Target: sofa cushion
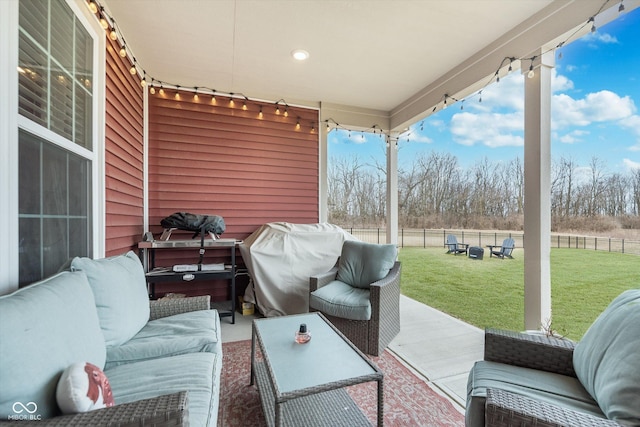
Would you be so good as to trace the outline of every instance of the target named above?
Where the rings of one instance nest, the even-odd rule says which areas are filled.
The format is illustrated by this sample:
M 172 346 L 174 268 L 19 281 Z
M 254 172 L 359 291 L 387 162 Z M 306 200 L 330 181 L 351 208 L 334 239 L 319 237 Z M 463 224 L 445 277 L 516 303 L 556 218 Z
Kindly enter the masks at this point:
M 382 279 L 387 276 L 389 272 L 394 265 L 397 255 L 396 245 L 392 244 L 374 244 L 358 241 L 345 241 L 343 244 L 341 254 L 338 265 L 337 280 L 359 288 L 369 288 L 371 283 Z
M 88 362 L 76 362 L 64 370 L 61 377 L 58 382 L 56 392 L 56 398 L 58 405 L 64 414 L 72 414 L 89 411 L 102 408 L 114 406 L 114 401 L 112 391 L 108 379 L 102 370 L 96 366 Z
M 221 353 L 220 324 L 217 310 L 201 310 L 161 318 L 149 322 L 129 341 L 119 346 L 109 347 L 107 351 L 107 360 L 105 368 L 109 369 L 117 365 L 156 358 L 196 352 L 206 352 Z
M 622 424 L 640 425 L 640 288 L 624 292 L 615 299 L 590 327 L 575 348 L 573 358 L 575 371 L 580 381 L 600 406 L 609 419 L 615 420 Z
M 125 254 L 107 258 L 92 260 L 94 259 L 75 257 L 71 263 L 71 270 L 82 270 L 87 276 L 94 294 L 101 326 L 107 346 L 116 346 L 126 342 L 139 332 L 149 319 L 150 312 L 146 280 L 142 264 L 132 250 Z
M 100 327 L 93 294 L 86 277 L 83 272 L 64 272 L 18 290 L 11 294 L 0 297 L 0 415 L 0 419 L 7 420 L 9 416 L 16 416 L 12 406 L 17 402 L 24 404 L 32 402 L 37 406 L 37 412 L 33 414 L 46 418 L 60 414 L 56 401 L 56 386 L 63 371 L 75 361 L 87 361 L 101 368 L 105 363 L 105 342 Z
M 314 309 L 335 317 L 354 320 L 370 320 L 372 311 L 370 300 L 370 293 L 369 289 L 365 289 L 353 287 L 341 281 L 335 280 L 311 293 L 309 306 Z
M 515 393 L 540 401 L 590 414 L 601 418 L 605 418 L 597 404 L 582 386 L 577 378 L 544 371 L 487 361 L 480 361 L 475 363 L 468 378 L 466 419 L 468 427 L 479 426 L 484 426 L 485 405 L 487 388 L 496 388 Z
M 216 426 L 218 412 L 220 385 L 220 376 L 222 364 L 222 354 L 201 352 L 149 360 L 116 366 L 105 371 L 110 381 L 115 400 L 118 404 L 131 402 L 186 390 L 188 391 L 189 424 L 193 426 Z

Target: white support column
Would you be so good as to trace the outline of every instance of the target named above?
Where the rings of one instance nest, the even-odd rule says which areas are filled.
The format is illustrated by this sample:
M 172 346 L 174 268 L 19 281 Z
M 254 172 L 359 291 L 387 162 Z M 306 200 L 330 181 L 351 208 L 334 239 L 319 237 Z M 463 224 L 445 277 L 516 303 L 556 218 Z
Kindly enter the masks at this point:
M 524 222 L 525 245 L 524 276 L 524 305 L 525 329 L 537 330 L 551 321 L 550 247 L 550 177 L 551 169 L 550 162 L 551 114 L 551 80 L 555 54 L 553 50 L 543 54 L 541 50 L 529 56 L 538 56 L 534 62 L 534 75 L 528 79 L 529 67 L 527 62 L 523 63 L 522 70 L 525 77 L 525 92 L 524 111 L 525 115 L 524 134 L 525 139 L 524 160 L 525 187 Z
M 386 165 L 387 181 L 387 203 L 386 208 L 387 212 L 386 221 L 386 239 L 387 243 L 398 244 L 398 144 L 398 134 L 391 134 L 387 139 Z
M 326 120 L 322 116 L 322 110 L 319 113 L 320 122 L 318 124 L 319 150 L 319 174 L 318 179 L 319 213 L 319 222 L 328 222 L 328 175 L 327 171 L 328 165 L 328 135 L 329 131 L 322 124 Z

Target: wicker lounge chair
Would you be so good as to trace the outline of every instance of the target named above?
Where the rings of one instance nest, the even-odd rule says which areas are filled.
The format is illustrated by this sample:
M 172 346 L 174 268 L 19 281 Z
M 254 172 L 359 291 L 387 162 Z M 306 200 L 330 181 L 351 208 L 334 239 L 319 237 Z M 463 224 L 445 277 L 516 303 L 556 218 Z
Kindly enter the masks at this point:
M 320 311 L 333 324 L 355 345 L 364 353 L 377 356 L 381 354 L 389 343 L 400 331 L 399 305 L 400 289 L 401 263 L 395 260 L 396 249 L 394 245 L 375 245 L 352 241 L 344 243 L 342 254 L 337 266 L 326 273 L 317 275 L 310 278 L 310 298 L 309 307 L 310 311 Z M 346 265 L 345 247 L 355 246 L 364 246 L 369 249 L 377 247 L 393 248 L 393 257 L 387 257 L 387 261 L 381 269 L 387 272 L 382 278 L 366 284 L 366 288 L 346 284 L 339 279 L 346 280 L 339 269 L 350 269 Z M 365 268 L 368 263 L 377 263 L 384 264 L 377 258 L 363 257 Z M 341 300 L 341 290 L 346 291 L 346 300 Z M 354 301 L 353 295 L 359 295 L 359 301 Z M 368 317 L 366 312 L 367 306 L 369 308 Z
M 538 426 L 542 427 L 575 426 L 640 426 L 640 343 L 637 332 L 640 328 L 640 288 L 624 292 L 618 296 L 596 320 L 578 343 L 539 333 L 521 333 L 489 329 L 485 333 L 485 360 L 477 362 L 469 373 L 465 423 L 467 427 L 494 426 Z

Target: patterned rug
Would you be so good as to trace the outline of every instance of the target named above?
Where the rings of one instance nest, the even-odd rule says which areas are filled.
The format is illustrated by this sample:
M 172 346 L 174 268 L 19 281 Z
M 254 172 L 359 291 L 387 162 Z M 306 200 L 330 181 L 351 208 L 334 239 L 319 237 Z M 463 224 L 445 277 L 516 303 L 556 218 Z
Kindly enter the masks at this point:
M 390 351 L 386 351 L 379 357 L 370 357 L 385 374 L 384 383 L 384 426 L 427 426 L 464 426 L 464 417 L 450 401 L 436 392 L 422 379 L 405 366 Z M 218 427 L 260 427 L 266 425 L 257 389 L 249 385 L 251 346 L 250 340 L 223 344 L 223 360 Z M 376 382 L 347 387 L 348 392 L 374 426 L 377 419 Z

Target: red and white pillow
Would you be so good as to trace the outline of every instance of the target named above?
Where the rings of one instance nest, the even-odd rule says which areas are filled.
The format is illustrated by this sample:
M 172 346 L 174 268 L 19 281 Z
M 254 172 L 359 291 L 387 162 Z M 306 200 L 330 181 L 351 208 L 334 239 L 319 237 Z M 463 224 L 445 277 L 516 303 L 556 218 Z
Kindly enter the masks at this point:
M 103 371 L 93 364 L 86 362 L 77 362 L 68 367 L 63 373 L 57 385 L 56 396 L 58 405 L 64 414 L 70 414 L 84 412 L 102 408 L 114 406 L 114 401 L 111 387 L 107 378 Z

